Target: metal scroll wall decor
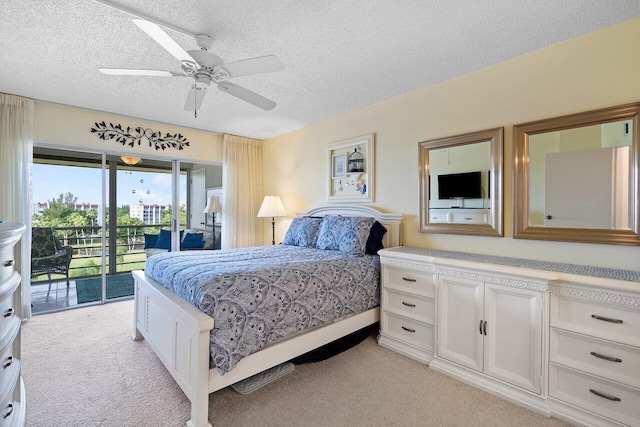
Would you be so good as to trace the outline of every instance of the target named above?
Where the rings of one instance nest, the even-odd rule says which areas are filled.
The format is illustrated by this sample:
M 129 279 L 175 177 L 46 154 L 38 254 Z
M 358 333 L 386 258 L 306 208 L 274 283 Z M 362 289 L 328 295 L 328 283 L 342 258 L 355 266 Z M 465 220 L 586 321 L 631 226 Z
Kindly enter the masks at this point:
M 155 131 L 149 128 L 137 127 L 133 128 L 128 126 L 124 129 L 121 124 L 106 123 L 103 121 L 99 123 L 96 121 L 95 126 L 91 128 L 91 132 L 98 134 L 99 138 L 103 140 L 114 140 L 125 146 L 133 147 L 140 144 L 144 140 L 148 141 L 149 146 L 153 147 L 157 150 L 164 150 L 168 148 L 173 148 L 179 150 L 183 150 L 185 146 L 189 146 L 190 144 L 186 137 L 178 133 L 172 134 L 168 132 L 163 136 L 160 131 Z

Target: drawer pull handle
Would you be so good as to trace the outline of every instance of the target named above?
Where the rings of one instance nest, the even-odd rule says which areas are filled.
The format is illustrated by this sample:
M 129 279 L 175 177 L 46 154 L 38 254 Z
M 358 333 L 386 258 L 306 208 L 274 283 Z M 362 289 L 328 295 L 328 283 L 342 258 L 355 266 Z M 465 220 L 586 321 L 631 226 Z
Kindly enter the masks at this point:
M 482 329 L 483 323 L 483 322 L 484 321 L 480 320 L 479 325 L 479 334 L 482 335 L 483 333 Z
M 613 401 L 619 402 L 622 400 L 619 398 L 614 396 L 608 395 L 604 393 L 599 392 L 593 389 L 589 389 L 589 390 L 591 393 L 603 398 Z
M 483 332 L 486 337 L 487 334 L 487 321 L 484 321 L 483 324 Z
M 402 326 L 402 329 L 408 332 L 415 333 L 416 331 L 414 329 L 408 328 L 404 326 Z
M 14 314 L 14 309 L 12 308 L 10 308 L 4 311 L 6 312 L 3 313 L 3 317 L 7 318 Z
M 591 355 L 598 358 L 613 362 L 617 362 L 621 363 L 623 359 L 608 356 L 602 355 L 598 353 L 594 352 L 590 352 Z
M 405 281 L 410 282 L 416 282 L 416 279 L 409 278 L 405 277 L 401 278 Z
M 13 357 L 12 356 L 8 356 L 5 361 L 3 365 L 3 369 L 7 369 L 8 367 L 12 365 L 13 359 Z
M 604 317 L 597 315 L 592 314 L 591 317 L 598 320 L 614 323 L 618 324 L 622 324 L 623 322 L 623 320 L 619 319 L 615 319 Z
M 466 220 L 471 220 L 474 218 L 468 217 L 463 218 Z
M 402 304 L 408 307 L 413 308 L 417 305 L 413 304 L 402 301 Z
M 14 260 L 7 260 L 9 261 L 5 261 L 4 264 L 5 267 L 9 267 L 13 265 L 14 264 Z
M 3 419 L 5 419 L 9 417 L 12 413 L 13 409 L 13 404 L 11 403 L 10 402 L 7 406 L 7 410 L 3 415 Z

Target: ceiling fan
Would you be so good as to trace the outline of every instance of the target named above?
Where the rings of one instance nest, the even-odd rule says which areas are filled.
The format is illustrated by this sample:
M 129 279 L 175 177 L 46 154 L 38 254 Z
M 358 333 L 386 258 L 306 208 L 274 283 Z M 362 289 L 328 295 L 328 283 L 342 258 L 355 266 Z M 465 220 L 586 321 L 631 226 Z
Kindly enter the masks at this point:
M 254 92 L 224 79 L 249 75 L 281 71 L 285 69 L 284 63 L 276 56 L 270 55 L 226 63 L 219 57 L 209 51 L 213 42 L 211 37 L 204 35 L 196 35 L 196 42 L 199 49 L 186 51 L 156 24 L 142 19 L 134 19 L 133 22 L 165 49 L 181 63 L 182 72 L 155 70 L 129 69 L 99 68 L 100 72 L 111 75 L 125 75 L 171 77 L 187 77 L 193 80 L 185 103 L 184 110 L 193 111 L 196 118 L 207 89 L 213 82 L 222 91 L 265 110 L 270 110 L 275 107 L 276 103 Z

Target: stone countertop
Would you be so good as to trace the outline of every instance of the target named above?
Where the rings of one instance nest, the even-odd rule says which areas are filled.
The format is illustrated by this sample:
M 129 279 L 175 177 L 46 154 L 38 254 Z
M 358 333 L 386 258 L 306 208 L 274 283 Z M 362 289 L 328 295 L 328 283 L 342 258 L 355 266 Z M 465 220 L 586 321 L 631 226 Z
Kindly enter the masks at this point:
M 640 271 L 636 271 L 601 267 L 544 261 L 488 255 L 451 251 L 406 247 L 393 247 L 395 248 L 384 249 L 383 252 L 391 252 L 452 259 L 513 267 L 525 268 L 534 270 L 556 272 L 560 273 L 609 279 L 640 283 Z

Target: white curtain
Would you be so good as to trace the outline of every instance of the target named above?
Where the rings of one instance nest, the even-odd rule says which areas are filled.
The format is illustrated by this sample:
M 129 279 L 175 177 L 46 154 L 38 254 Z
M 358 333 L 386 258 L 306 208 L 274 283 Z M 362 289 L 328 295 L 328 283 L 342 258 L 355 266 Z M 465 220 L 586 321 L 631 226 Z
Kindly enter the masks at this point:
M 222 235 L 221 248 L 232 248 L 256 246 L 263 244 L 262 222 L 257 216 L 262 200 L 263 195 L 262 180 L 263 168 L 262 141 L 231 135 L 225 134 L 223 140 L 223 198 L 225 206 L 223 206 Z
M 34 100 L 8 94 L 0 93 L 0 220 L 6 221 L 19 222 L 26 225 L 26 230 L 20 243 L 16 248 L 17 255 L 16 264 L 22 276 L 22 319 L 31 318 L 30 297 L 30 259 L 31 225 L 31 171 L 33 152 L 33 126 Z

